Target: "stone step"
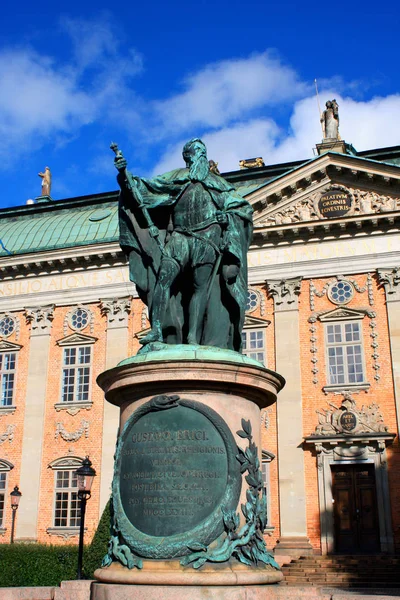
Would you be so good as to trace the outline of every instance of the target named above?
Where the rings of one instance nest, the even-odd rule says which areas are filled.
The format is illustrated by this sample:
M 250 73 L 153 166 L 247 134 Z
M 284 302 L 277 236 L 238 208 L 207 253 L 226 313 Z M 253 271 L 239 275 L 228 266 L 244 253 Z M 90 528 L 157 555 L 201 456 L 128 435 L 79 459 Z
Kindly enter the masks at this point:
M 304 573 L 311 574 L 330 573 L 334 574 L 340 572 L 352 573 L 357 574 L 365 574 L 363 573 L 373 574 L 377 576 L 381 575 L 388 574 L 399 571 L 398 569 L 382 568 L 377 567 L 375 568 L 365 568 L 361 567 L 355 568 L 337 569 L 329 567 L 330 568 L 317 568 L 319 567 L 311 568 L 303 568 L 285 567 L 287 568 L 282 568 L 282 572 L 288 574 L 299 574 Z

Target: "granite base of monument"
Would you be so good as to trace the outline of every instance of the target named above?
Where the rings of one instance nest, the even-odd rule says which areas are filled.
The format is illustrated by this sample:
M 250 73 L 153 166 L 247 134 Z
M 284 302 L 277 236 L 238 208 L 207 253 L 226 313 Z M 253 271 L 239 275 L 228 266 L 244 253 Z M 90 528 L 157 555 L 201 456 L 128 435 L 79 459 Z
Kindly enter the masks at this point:
M 108 401 L 120 407 L 120 433 L 116 453 L 112 497 L 112 532 L 108 554 L 94 576 L 102 583 L 93 584 L 92 599 L 127 598 L 124 586 L 128 584 L 135 587 L 135 598 L 173 597 L 173 586 L 191 586 L 190 598 L 198 598 L 191 589 L 198 586 L 205 599 L 206 589 L 236 589 L 240 586 L 264 586 L 282 580 L 281 570 L 267 551 L 262 533 L 266 517 L 266 504 L 261 475 L 261 409 L 272 404 L 284 383 L 283 378 L 250 358 L 231 351 L 199 346 L 182 345 L 157 348 L 124 361 L 98 378 Z

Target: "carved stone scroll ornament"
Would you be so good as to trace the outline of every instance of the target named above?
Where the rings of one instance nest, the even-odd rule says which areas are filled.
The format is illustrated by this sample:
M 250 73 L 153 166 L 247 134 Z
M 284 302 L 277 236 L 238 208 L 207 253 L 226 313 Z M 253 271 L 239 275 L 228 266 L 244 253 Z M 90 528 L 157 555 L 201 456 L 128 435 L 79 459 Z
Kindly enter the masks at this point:
M 302 222 L 313 221 L 317 220 L 320 218 L 314 208 L 314 196 L 319 198 L 320 194 L 313 194 L 305 198 L 304 198 L 280 210 L 269 215 L 261 222 L 258 224 L 263 226 L 270 225 L 278 225 Z
M 8 425 L 4 433 L 0 435 L 0 444 L 1 444 L 8 440 L 11 444 L 14 438 L 15 425 L 11 424 L 9 425 Z
M 25 311 L 26 322 L 31 325 L 31 336 L 37 335 L 50 334 L 52 322 L 54 318 L 54 305 L 49 305 L 47 306 L 42 306 L 31 308 L 26 308 Z
M 388 302 L 400 300 L 400 266 L 392 269 L 380 269 L 377 271 L 379 280 L 379 284 L 384 287 L 386 295 L 386 299 Z
M 379 348 L 377 326 L 376 317 L 376 313 L 373 311 L 369 311 L 368 316 L 370 317 L 370 321 L 369 325 L 370 329 L 370 333 L 372 352 L 371 357 L 373 360 L 372 368 L 373 368 L 375 372 L 374 378 L 377 382 L 381 379 L 379 372 L 380 368 L 380 364 L 378 361 L 379 357 L 378 348 Z
M 350 282 L 356 291 L 361 294 L 367 291 L 369 304 L 371 306 L 375 305 L 374 304 L 373 285 L 371 273 L 367 273 L 366 281 L 364 285 L 360 286 L 356 280 L 352 278 L 346 277 L 342 275 L 338 275 L 325 283 L 322 289 L 318 290 L 313 280 L 310 280 L 309 294 L 310 304 L 310 310 L 315 311 L 315 297 L 321 298 L 326 295 L 330 286 L 337 281 L 346 281 Z
M 82 419 L 80 428 L 74 432 L 67 432 L 61 422 L 57 423 L 55 435 L 55 439 L 58 439 L 59 435 L 64 441 L 71 442 L 76 442 L 84 435 L 87 439 L 89 435 L 89 422 Z
M 374 403 L 368 406 L 362 405 L 361 409 L 357 408 L 356 403 L 350 392 L 343 392 L 343 398 L 340 408 L 328 400 L 329 409 L 317 410 L 319 424 L 315 428 L 314 436 L 351 435 L 367 433 L 384 433 L 388 431 L 388 427 L 384 424 L 384 420 L 382 414 L 378 405 Z
M 326 186 L 310 194 L 306 197 L 288 204 L 281 208 L 277 207 L 271 210 L 269 214 L 258 224 L 265 226 L 281 225 L 326 219 L 326 217 L 320 213 L 319 204 L 321 197 L 324 194 L 333 190 L 338 190 L 350 196 L 351 202 L 351 207 L 346 216 L 358 215 L 379 214 L 399 210 L 400 206 L 400 199 L 366 190 L 362 190 L 355 188 L 335 184 Z
M 356 212 L 360 214 L 374 214 L 391 212 L 399 209 L 400 204 L 398 199 L 388 195 L 379 194 L 375 192 L 357 189 L 353 189 L 352 191 L 356 200 Z
M 130 297 L 122 298 L 102 299 L 100 305 L 101 314 L 107 317 L 107 323 L 109 328 L 122 327 L 126 327 L 128 322 L 128 316 L 131 311 L 131 302 L 132 298 Z
M 313 315 L 307 320 L 310 324 L 309 330 L 310 332 L 310 342 L 311 346 L 310 347 L 312 368 L 311 370 L 313 374 L 313 383 L 316 384 L 318 383 L 318 376 L 319 370 L 317 366 L 318 362 L 318 354 L 317 335 L 316 337 L 317 332 L 317 328 L 315 324 L 317 320 L 317 316 Z
M 296 310 L 298 307 L 298 297 L 301 291 L 301 285 L 302 277 L 296 277 L 296 278 L 277 280 L 272 280 L 266 281 L 269 293 L 274 298 L 275 311 L 284 310 Z

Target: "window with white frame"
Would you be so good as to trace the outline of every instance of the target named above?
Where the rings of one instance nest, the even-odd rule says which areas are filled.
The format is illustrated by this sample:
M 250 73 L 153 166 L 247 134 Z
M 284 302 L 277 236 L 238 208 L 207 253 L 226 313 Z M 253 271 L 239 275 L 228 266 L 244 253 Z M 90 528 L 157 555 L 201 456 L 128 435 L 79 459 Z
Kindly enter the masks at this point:
M 5 518 L 6 508 L 8 504 L 7 499 L 9 499 L 7 492 L 8 480 L 8 475 L 10 470 L 13 469 L 13 464 L 8 461 L 4 459 L 0 459 L 0 530 L 4 531 L 5 527 Z
M 260 362 L 265 365 L 266 363 L 265 331 L 265 327 L 260 329 L 244 329 L 242 333 L 242 353 Z
M 55 470 L 55 488 L 54 511 L 54 527 L 79 527 L 80 523 L 80 512 L 78 494 L 78 488 L 76 470 L 69 469 Z
M 271 522 L 270 508 L 271 504 L 270 491 L 270 465 L 271 461 L 275 458 L 275 455 L 265 450 L 262 450 L 262 459 L 261 466 L 262 478 L 263 490 L 266 496 L 267 510 L 266 526 L 265 529 L 273 529 Z
M 0 528 L 4 528 L 5 516 L 5 500 L 6 496 L 7 476 L 7 472 L 0 472 Z
M 63 352 L 62 385 L 61 396 L 61 402 L 85 402 L 89 401 L 90 393 L 90 380 L 92 353 L 91 346 L 87 345 L 81 346 L 64 347 Z
M 0 406 L 4 407 L 13 405 L 13 404 L 16 364 L 16 352 L 0 352 Z
M 328 382 L 330 385 L 353 384 L 357 384 L 365 382 L 365 371 L 362 340 L 362 326 L 361 321 L 346 321 L 342 322 L 333 322 L 325 324 L 325 330 L 328 376 Z

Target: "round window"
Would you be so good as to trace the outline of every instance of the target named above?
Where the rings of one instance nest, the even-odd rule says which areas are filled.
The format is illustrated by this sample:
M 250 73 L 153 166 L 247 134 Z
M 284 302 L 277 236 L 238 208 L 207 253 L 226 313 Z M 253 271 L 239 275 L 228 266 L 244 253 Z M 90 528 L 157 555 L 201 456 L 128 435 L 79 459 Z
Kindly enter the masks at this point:
M 258 307 L 260 300 L 259 292 L 256 291 L 252 289 L 248 289 L 247 296 L 246 312 L 252 312 Z
M 14 332 L 15 328 L 15 321 L 12 317 L 8 316 L 4 316 L 0 321 L 0 336 L 7 337 L 11 335 Z
M 328 296 L 331 301 L 336 304 L 345 304 L 349 302 L 353 298 L 354 294 L 354 288 L 352 284 L 348 281 L 342 280 L 343 281 L 336 282 L 330 286 L 328 292 Z
M 84 329 L 88 325 L 89 321 L 89 315 L 88 311 L 82 308 L 78 308 L 70 317 L 70 324 L 73 330 L 80 330 Z

